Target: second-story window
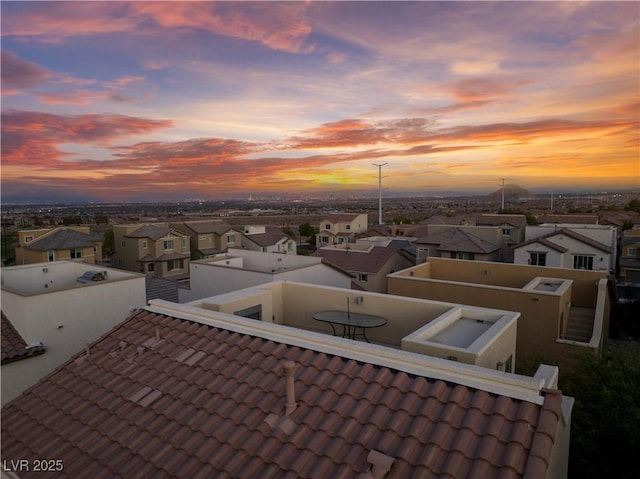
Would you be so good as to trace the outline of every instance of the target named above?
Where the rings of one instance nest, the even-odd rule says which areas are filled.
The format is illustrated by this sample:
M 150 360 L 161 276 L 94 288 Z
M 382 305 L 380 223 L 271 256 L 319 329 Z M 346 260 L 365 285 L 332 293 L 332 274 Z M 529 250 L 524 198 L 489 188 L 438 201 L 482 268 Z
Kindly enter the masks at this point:
M 346 224 L 345 227 L 348 232 L 351 228 L 351 225 L 350 224 Z
M 164 240 L 164 249 L 167 250 L 173 249 L 173 240 Z
M 638 255 L 638 249 L 635 247 L 629 247 L 628 250 L 628 256 L 634 257 Z
M 358 280 L 362 282 L 367 282 L 368 280 L 368 274 L 364 273 L 358 273 Z
M 323 229 L 327 230 L 330 230 L 331 228 L 331 224 L 325 224 L 325 228 Z
M 226 243 L 235 243 L 235 236 L 233 235 L 227 235 L 226 241 L 228 242 Z
M 147 241 L 145 240 L 146 241 L 142 241 L 142 247 L 143 249 L 147 249 L 148 245 Z
M 188 239 L 184 238 L 181 240 L 182 248 L 185 249 L 187 248 L 187 240 Z
M 26 236 L 25 239 L 25 243 L 28 243 L 32 241 L 33 240 L 33 236 Z

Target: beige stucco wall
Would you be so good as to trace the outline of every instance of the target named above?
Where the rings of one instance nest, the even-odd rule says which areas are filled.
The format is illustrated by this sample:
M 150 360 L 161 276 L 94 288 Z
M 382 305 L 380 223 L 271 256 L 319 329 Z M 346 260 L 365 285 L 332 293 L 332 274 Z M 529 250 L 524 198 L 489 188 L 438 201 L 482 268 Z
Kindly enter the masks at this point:
M 597 294 L 597 280 L 607 277 L 605 273 L 554 268 L 525 266 L 432 258 L 428 263 L 389 276 L 389 294 L 422 298 L 520 312 L 521 317 L 518 323 L 517 350 L 518 357 L 523 360 L 546 358 L 554 360 L 560 364 L 566 364 L 575 347 L 558 341 L 563 335 L 567 323 L 570 305 L 594 307 Z M 572 287 L 559 295 L 536 291 L 521 290 L 528 282 L 538 276 L 573 280 Z M 609 308 L 606 300 L 604 319 L 603 338 L 608 332 Z

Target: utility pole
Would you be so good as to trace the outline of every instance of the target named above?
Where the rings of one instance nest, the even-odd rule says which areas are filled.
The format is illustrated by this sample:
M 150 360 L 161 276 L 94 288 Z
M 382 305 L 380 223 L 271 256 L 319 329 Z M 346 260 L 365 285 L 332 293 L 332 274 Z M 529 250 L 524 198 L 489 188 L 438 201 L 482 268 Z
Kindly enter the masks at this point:
M 501 178 L 502 182 L 502 194 L 501 207 L 501 211 L 504 212 L 505 204 L 505 178 Z
M 382 169 L 382 167 L 388 164 L 389 163 L 385 163 L 381 164 L 373 164 L 373 166 L 377 166 L 379 171 L 379 220 L 378 224 L 381 225 L 383 224 L 382 215 L 382 182 L 381 184 L 382 177 L 381 173 Z

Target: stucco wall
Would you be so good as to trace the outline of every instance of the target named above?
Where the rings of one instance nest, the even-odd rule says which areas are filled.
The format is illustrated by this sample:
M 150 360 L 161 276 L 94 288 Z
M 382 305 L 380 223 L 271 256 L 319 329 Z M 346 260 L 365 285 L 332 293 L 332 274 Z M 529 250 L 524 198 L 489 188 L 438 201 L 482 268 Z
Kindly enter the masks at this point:
M 136 275 L 134 278 L 97 284 L 89 284 L 65 290 L 29 296 L 24 296 L 4 290 L 2 292 L 2 307 L 9 319 L 28 344 L 42 342 L 46 350 L 45 354 L 14 363 L 8 368 L 2 367 L 2 401 L 3 405 L 74 354 L 124 320 L 130 315 L 132 309 L 142 307 L 146 304 L 145 277 Z

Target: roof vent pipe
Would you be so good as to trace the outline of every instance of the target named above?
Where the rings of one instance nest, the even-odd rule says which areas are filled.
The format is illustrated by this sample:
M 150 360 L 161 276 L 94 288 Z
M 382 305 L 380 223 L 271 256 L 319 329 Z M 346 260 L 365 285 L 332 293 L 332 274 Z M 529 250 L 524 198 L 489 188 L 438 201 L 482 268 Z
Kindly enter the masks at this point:
M 284 363 L 284 367 L 286 383 L 286 394 L 285 415 L 287 416 L 295 410 L 297 406 L 295 399 L 294 371 L 295 367 L 295 363 L 292 361 L 288 361 Z
M 368 471 L 362 473 L 357 476 L 357 479 L 384 479 L 390 470 L 395 460 L 394 458 L 376 450 L 371 450 L 367 456 L 367 460 L 371 465 Z

